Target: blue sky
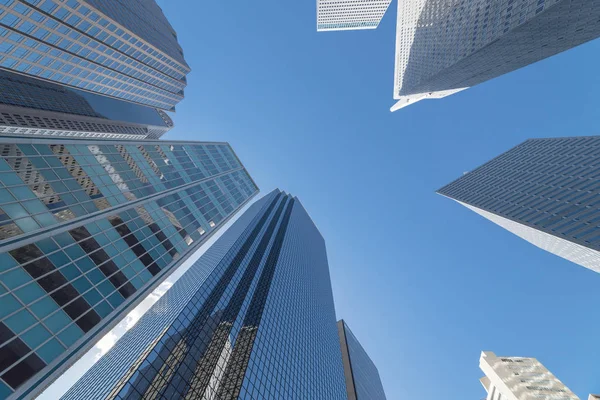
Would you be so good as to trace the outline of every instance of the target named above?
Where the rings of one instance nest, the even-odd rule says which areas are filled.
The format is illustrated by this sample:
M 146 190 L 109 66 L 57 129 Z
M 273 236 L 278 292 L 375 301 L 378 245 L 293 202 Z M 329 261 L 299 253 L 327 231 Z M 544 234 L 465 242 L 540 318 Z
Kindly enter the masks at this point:
M 593 42 L 442 100 L 425 101 L 391 114 L 396 7 L 394 2 L 377 31 L 316 33 L 315 1 L 266 0 L 247 2 L 161 0 L 160 4 L 173 24 L 193 72 L 188 76 L 189 86 L 175 116 L 176 128 L 165 138 L 230 142 L 264 193 L 278 187 L 299 196 L 326 239 L 338 316 L 345 319 L 378 366 L 388 398 L 429 400 L 483 398 L 478 361 L 480 350 L 490 350 L 499 355 L 537 357 L 581 398 L 600 389 L 597 366 L 600 355 L 599 329 L 600 275 L 539 250 L 457 204 L 433 193 L 440 187 L 527 138 L 598 134 L 600 77 L 597 72 L 600 41 Z

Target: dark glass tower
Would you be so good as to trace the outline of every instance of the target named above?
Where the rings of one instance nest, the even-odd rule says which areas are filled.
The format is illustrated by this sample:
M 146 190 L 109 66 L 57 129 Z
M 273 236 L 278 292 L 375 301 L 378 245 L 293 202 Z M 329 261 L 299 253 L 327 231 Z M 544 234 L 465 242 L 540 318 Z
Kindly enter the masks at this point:
M 114 139 L 157 139 L 173 127 L 173 121 L 164 111 L 48 82 L 7 71 L 0 70 L 0 134 L 15 136 L 31 135 L 42 136 L 84 137 Z
M 377 368 L 358 340 L 347 325 L 344 320 L 339 320 L 337 324 L 342 353 L 348 400 L 386 400 L 384 391 Z
M 597 272 L 600 272 L 600 137 L 573 137 L 569 138 L 530 139 L 440 189 L 438 193 L 454 200 L 539 247 Z
M 0 339 L 0 399 L 33 397 L 68 367 L 139 302 L 258 192 L 257 188 L 227 143 L 214 143 L 153 141 L 57 139 L 2 137 L 0 143 Z
M 324 240 L 297 198 L 276 190 L 255 203 L 223 235 L 171 288 L 110 351 L 93 366 L 64 397 L 64 399 L 174 399 L 286 399 L 299 398 L 322 399 L 346 399 L 343 370 Z

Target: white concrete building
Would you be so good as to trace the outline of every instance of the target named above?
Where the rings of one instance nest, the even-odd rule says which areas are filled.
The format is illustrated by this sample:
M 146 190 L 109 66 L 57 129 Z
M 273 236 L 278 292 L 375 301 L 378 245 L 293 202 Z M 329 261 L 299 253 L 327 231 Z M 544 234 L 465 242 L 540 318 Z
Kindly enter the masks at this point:
M 389 6 L 392 0 L 317 0 L 317 31 L 359 30 L 364 29 L 376 29 Z
M 541 399 L 548 400 L 581 400 L 535 358 L 513 357 L 498 357 L 492 352 L 481 352 L 479 367 L 486 374 L 480 380 L 487 393 L 486 400 L 537 400 Z M 591 395 L 589 400 L 594 400 Z
M 574 47 L 600 36 L 600 25 L 596 23 L 600 15 L 600 2 L 585 0 L 513 0 L 509 1 L 487 0 L 398 0 L 395 72 L 394 85 L 394 98 L 398 101 L 390 110 L 395 111 L 424 99 L 439 99 L 487 81 Z

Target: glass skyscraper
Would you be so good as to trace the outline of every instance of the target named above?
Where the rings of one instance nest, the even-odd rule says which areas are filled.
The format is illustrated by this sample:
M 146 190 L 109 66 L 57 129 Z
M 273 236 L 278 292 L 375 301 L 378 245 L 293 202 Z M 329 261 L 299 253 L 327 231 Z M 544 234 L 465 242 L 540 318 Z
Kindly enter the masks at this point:
M 298 199 L 276 189 L 253 204 L 128 332 L 66 394 L 63 399 L 237 399 L 346 399 L 343 368 L 324 240 Z
M 164 110 L 172 110 L 177 103 L 183 99 L 186 82 L 186 75 L 190 70 L 183 57 L 183 53 L 177 41 L 177 35 L 154 0 L 0 0 L 0 67 L 60 84 Z
M 596 38 L 600 35 L 600 2 L 585 0 L 469 0 L 403 0 L 398 2 L 394 98 L 399 101 L 392 107 L 394 111 L 423 99 L 444 97 L 528 65 Z
M 103 138 L 114 139 L 157 139 L 174 126 L 168 114 L 161 110 L 136 104 L 49 82 L 6 71 L 0 70 L 0 134 L 20 136 L 24 135 Z
M 342 353 L 348 400 L 386 400 L 385 394 L 377 368 L 356 337 L 352 332 L 344 320 L 339 320 L 337 324 Z
M 440 189 L 438 193 L 454 200 L 524 239 L 545 250 L 600 273 L 600 137 L 572 137 L 568 138 L 530 139 Z
M 0 144 L 0 344 L 0 399 L 32 397 L 59 375 L 139 302 L 249 200 L 258 189 L 228 144 L 143 140 L 94 141 L 87 139 L 2 137 Z
M 174 126 L 166 111 L 173 111 L 177 103 L 183 99 L 187 73 L 191 70 L 185 60 L 175 32 L 154 0 L 0 0 L 0 135 L 21 135 L 83 137 L 117 139 L 157 139 Z

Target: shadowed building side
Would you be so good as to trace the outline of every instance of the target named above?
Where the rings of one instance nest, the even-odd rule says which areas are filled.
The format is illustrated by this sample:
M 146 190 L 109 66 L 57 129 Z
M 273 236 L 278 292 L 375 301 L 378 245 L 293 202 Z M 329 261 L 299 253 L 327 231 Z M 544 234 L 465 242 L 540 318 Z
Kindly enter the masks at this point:
M 157 139 L 173 127 L 172 119 L 162 110 L 122 101 L 89 92 L 63 86 L 0 69 L 0 134 L 17 135 L 80 137 L 111 139 Z
M 377 368 L 356 337 L 343 319 L 337 322 L 338 331 L 342 353 L 342 357 L 348 400 L 386 400 L 385 394 Z

